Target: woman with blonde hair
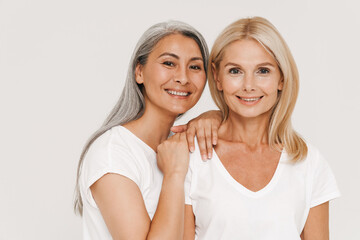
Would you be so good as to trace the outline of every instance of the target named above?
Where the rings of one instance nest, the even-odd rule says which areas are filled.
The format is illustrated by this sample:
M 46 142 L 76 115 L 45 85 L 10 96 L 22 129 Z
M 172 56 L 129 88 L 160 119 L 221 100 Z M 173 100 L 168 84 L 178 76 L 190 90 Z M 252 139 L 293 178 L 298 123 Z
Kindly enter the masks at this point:
M 208 81 L 212 97 L 222 113 L 223 120 L 218 133 L 218 140 L 213 157 L 210 161 L 203 162 L 198 149 L 190 155 L 190 164 L 185 183 L 185 239 L 225 239 L 271 239 L 275 240 L 312 239 L 320 240 L 329 238 L 329 201 L 340 195 L 333 175 L 328 165 L 316 148 L 304 141 L 292 128 L 291 119 L 299 89 L 299 77 L 295 62 L 287 45 L 275 27 L 263 17 L 241 19 L 229 25 L 216 39 L 210 55 Z

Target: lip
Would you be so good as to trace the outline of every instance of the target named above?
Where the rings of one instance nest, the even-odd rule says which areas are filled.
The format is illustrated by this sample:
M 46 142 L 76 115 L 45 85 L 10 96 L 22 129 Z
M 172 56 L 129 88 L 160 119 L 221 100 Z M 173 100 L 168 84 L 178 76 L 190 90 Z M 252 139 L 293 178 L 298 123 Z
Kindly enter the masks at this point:
M 189 91 L 182 90 L 176 89 L 165 89 L 165 92 L 168 93 L 169 96 L 180 99 L 185 99 L 189 97 L 192 93 Z
M 248 97 L 235 96 L 239 99 L 240 103 L 245 104 L 243 105 L 251 106 L 255 105 L 260 102 L 263 97 L 264 96 L 252 96 L 250 97 L 246 96 Z

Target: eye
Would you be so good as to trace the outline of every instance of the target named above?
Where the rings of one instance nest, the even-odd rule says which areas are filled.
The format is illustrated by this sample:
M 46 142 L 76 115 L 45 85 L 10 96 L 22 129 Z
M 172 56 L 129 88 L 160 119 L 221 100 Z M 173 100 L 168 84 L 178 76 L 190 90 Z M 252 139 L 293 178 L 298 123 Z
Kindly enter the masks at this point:
M 270 70 L 267 68 L 260 68 L 258 71 L 259 74 L 266 74 L 270 73 Z
M 197 70 L 201 70 L 201 67 L 197 65 L 192 65 L 191 64 L 190 69 Z
M 170 61 L 169 61 L 164 61 L 163 64 L 164 65 L 171 67 L 176 65 L 172 62 Z
M 232 74 L 239 74 L 240 72 L 241 71 L 237 68 L 231 68 L 230 70 L 229 68 L 229 73 Z

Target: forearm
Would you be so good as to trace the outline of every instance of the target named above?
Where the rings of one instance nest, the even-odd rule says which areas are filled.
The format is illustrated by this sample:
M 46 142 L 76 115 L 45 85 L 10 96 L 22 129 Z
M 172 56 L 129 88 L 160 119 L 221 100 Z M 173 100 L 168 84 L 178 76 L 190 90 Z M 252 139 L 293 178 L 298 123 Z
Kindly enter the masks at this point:
M 184 219 L 184 177 L 175 175 L 170 176 L 164 176 L 163 182 L 157 209 L 151 224 L 149 233 L 147 239 L 183 239 Z

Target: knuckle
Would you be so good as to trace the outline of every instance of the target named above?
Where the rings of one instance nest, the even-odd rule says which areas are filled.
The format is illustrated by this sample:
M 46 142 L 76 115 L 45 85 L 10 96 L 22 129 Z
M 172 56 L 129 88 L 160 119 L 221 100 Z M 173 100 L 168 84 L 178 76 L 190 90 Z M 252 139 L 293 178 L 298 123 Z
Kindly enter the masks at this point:
M 195 127 L 192 126 L 190 127 L 185 131 L 188 133 L 196 132 L 194 131 L 196 130 Z
M 198 122 L 201 126 L 202 125 L 207 122 L 205 121 L 207 120 L 201 119 L 199 119 Z

